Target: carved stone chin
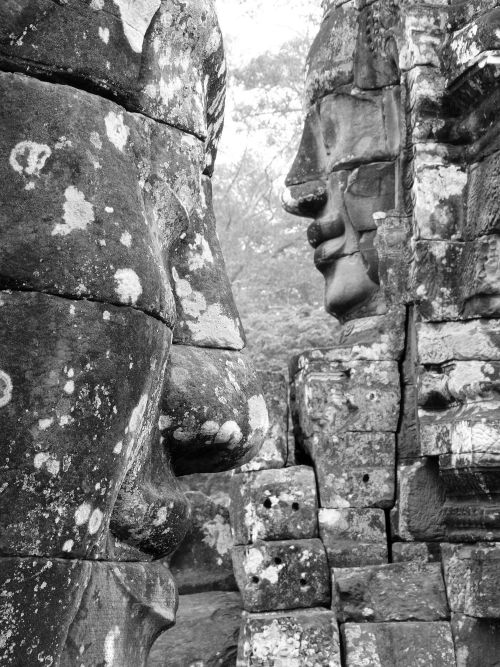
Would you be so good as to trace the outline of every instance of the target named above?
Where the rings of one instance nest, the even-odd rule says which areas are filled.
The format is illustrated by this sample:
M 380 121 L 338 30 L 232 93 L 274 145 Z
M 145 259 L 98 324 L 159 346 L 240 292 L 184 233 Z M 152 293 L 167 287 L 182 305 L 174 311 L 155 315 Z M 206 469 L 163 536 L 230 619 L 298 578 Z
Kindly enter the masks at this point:
M 342 321 L 356 317 L 364 307 L 371 310 L 370 315 L 377 314 L 377 307 L 373 300 L 380 287 L 370 279 L 366 265 L 359 251 L 349 255 L 341 257 L 327 264 L 318 267 L 325 278 L 325 307 L 328 312 Z

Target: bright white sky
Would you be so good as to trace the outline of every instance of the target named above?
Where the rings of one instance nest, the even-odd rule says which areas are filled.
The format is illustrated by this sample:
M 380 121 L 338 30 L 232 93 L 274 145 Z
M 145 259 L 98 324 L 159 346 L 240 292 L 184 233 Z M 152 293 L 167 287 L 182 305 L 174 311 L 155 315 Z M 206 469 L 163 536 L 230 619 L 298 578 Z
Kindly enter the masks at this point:
M 222 30 L 230 44 L 231 57 L 236 63 L 240 64 L 266 51 L 277 51 L 283 43 L 302 33 L 304 29 L 305 17 L 311 14 L 311 7 L 317 10 L 319 21 L 320 11 L 320 0 L 303 0 L 299 2 L 291 0 L 257 0 L 253 2 L 239 2 L 235 0 L 215 0 Z
M 297 36 L 311 31 L 311 40 L 316 32 L 316 26 L 311 21 L 311 14 L 319 26 L 321 14 L 321 0 L 215 0 L 219 19 L 224 37 L 229 68 L 243 65 L 251 59 L 267 51 L 275 52 L 279 50 L 283 43 Z M 246 134 L 242 134 L 237 124 L 233 122 L 232 112 L 237 101 L 234 96 L 235 91 L 229 88 L 227 97 L 225 126 L 219 151 L 218 162 L 236 162 L 242 154 L 249 140 Z M 257 148 L 259 137 L 254 135 L 250 139 L 251 143 Z

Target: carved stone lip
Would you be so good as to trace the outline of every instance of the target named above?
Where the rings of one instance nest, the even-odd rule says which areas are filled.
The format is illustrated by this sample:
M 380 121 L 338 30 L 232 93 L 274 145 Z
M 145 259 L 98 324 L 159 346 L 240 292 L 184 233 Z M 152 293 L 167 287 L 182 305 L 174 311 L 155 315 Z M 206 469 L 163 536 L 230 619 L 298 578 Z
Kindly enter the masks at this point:
M 327 240 L 322 243 L 315 249 L 314 256 L 314 262 L 317 268 L 323 265 L 328 264 L 341 257 L 353 253 L 351 252 L 346 252 L 346 238 L 344 235 L 339 237 Z

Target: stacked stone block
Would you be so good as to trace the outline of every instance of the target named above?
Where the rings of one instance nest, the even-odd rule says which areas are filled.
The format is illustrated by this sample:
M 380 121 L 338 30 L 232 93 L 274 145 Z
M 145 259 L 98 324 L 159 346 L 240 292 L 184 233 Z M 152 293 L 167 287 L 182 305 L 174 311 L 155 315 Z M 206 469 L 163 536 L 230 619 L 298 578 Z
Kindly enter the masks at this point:
M 292 364 L 294 403 L 292 407 L 298 443 L 310 458 L 316 472 L 319 496 L 319 532 L 327 552 L 332 581 L 332 608 L 339 624 L 345 667 L 357 667 L 362 664 L 401 667 L 418 665 L 455 666 L 455 657 L 449 610 L 441 566 L 440 561 L 441 543 L 430 540 L 417 542 L 412 534 L 407 542 L 395 541 L 402 538 L 398 532 L 391 533 L 391 516 L 404 517 L 400 525 L 411 523 L 417 510 L 416 502 L 424 502 L 415 521 L 431 527 L 435 501 L 430 508 L 420 494 L 417 500 L 402 498 L 407 504 L 401 509 L 401 478 L 405 467 L 397 462 L 396 441 L 403 455 L 411 451 L 415 430 L 401 419 L 400 368 L 411 369 L 411 361 L 403 365 L 403 335 L 395 336 L 377 349 L 365 342 L 365 331 L 352 325 L 348 345 L 305 353 Z M 425 490 L 427 481 L 422 477 L 421 486 Z M 412 403 L 414 423 L 417 407 Z M 424 530 L 419 537 L 427 537 Z
M 279 664 L 286 659 L 290 661 L 303 660 L 303 664 L 340 665 L 339 656 L 338 630 L 334 614 L 326 609 L 330 604 L 330 583 L 326 553 L 318 534 L 316 485 L 314 471 L 308 466 L 295 466 L 287 468 L 235 475 L 232 482 L 232 497 L 231 512 L 235 543 L 233 558 L 236 579 L 242 595 L 245 612 L 242 624 L 238 656 L 238 666 Z

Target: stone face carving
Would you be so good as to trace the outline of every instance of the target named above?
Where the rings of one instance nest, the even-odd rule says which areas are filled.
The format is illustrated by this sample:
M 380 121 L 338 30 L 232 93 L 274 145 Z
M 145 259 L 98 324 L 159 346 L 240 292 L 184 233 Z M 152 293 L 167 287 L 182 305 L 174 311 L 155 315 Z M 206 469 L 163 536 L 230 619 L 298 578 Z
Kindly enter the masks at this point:
M 308 239 L 315 249 L 314 260 L 326 279 L 326 308 L 343 321 L 352 320 L 356 331 L 359 319 L 384 314 L 387 328 L 400 326 L 394 318 L 398 308 L 412 306 L 407 339 L 414 338 L 413 351 L 407 346 L 406 400 L 418 405 L 417 441 L 412 455 L 439 457 L 441 479 L 447 491 L 445 518 L 450 539 L 495 539 L 499 526 L 497 506 L 498 483 L 496 410 L 498 406 L 495 365 L 499 350 L 495 337 L 499 298 L 496 233 L 498 165 L 497 86 L 499 9 L 494 2 L 471 9 L 468 3 L 345 3 L 326 3 L 324 23 L 309 55 L 306 94 L 308 109 L 302 143 L 287 180 L 285 207 L 292 213 L 314 218 L 308 229 Z M 475 517 L 460 525 L 472 504 Z M 346 348 L 351 334 L 348 330 L 342 341 Z M 373 344 L 379 344 L 380 334 L 374 330 Z
M 335 348 L 304 353 L 293 366 L 296 437 L 316 468 L 320 505 L 320 532 L 331 560 L 339 558 L 338 537 L 352 540 L 354 546 L 334 566 L 368 566 L 376 553 L 360 549 L 364 537 L 354 530 L 362 514 L 393 507 L 382 535 L 387 531 L 393 559 L 449 558 L 447 592 L 455 601 L 451 627 L 464 665 L 480 664 L 476 641 L 492 630 L 497 612 L 464 606 L 470 592 L 481 589 L 479 572 L 487 560 L 489 584 L 481 591 L 497 590 L 500 579 L 497 557 L 500 526 L 500 486 L 497 370 L 500 341 L 497 334 L 500 303 L 498 232 L 500 11 L 499 2 L 326 1 L 323 24 L 308 56 L 306 84 L 306 114 L 303 137 L 287 180 L 284 204 L 288 212 L 313 219 L 307 230 L 317 267 L 325 277 L 325 308 L 345 324 Z M 343 634 L 347 665 L 355 665 L 396 630 L 390 625 L 348 625 Z M 411 664 L 452 664 L 450 624 L 442 623 L 441 647 L 429 655 L 430 635 L 410 660 Z M 394 382 L 381 392 L 382 364 L 394 364 Z M 406 664 L 402 657 L 384 655 L 381 647 L 378 658 L 391 664 Z M 382 475 L 386 488 L 369 489 L 373 474 Z M 446 550 L 439 542 L 480 543 Z M 396 435 L 396 454 L 385 444 L 391 433 Z M 397 467 L 396 492 L 392 495 L 390 471 Z M 479 623 L 464 624 L 462 615 L 471 613 Z
M 7 665 L 144 664 L 152 639 L 174 622 L 177 601 L 174 582 L 163 560 L 183 539 L 189 520 L 189 506 L 171 471 L 196 473 L 227 469 L 246 462 L 257 450 L 267 428 L 267 410 L 252 369 L 242 350 L 244 338 L 215 233 L 210 179 L 223 117 L 226 70 L 221 35 L 211 0 L 83 1 L 23 0 L 0 7 L 1 160 L 0 379 L 0 663 Z

